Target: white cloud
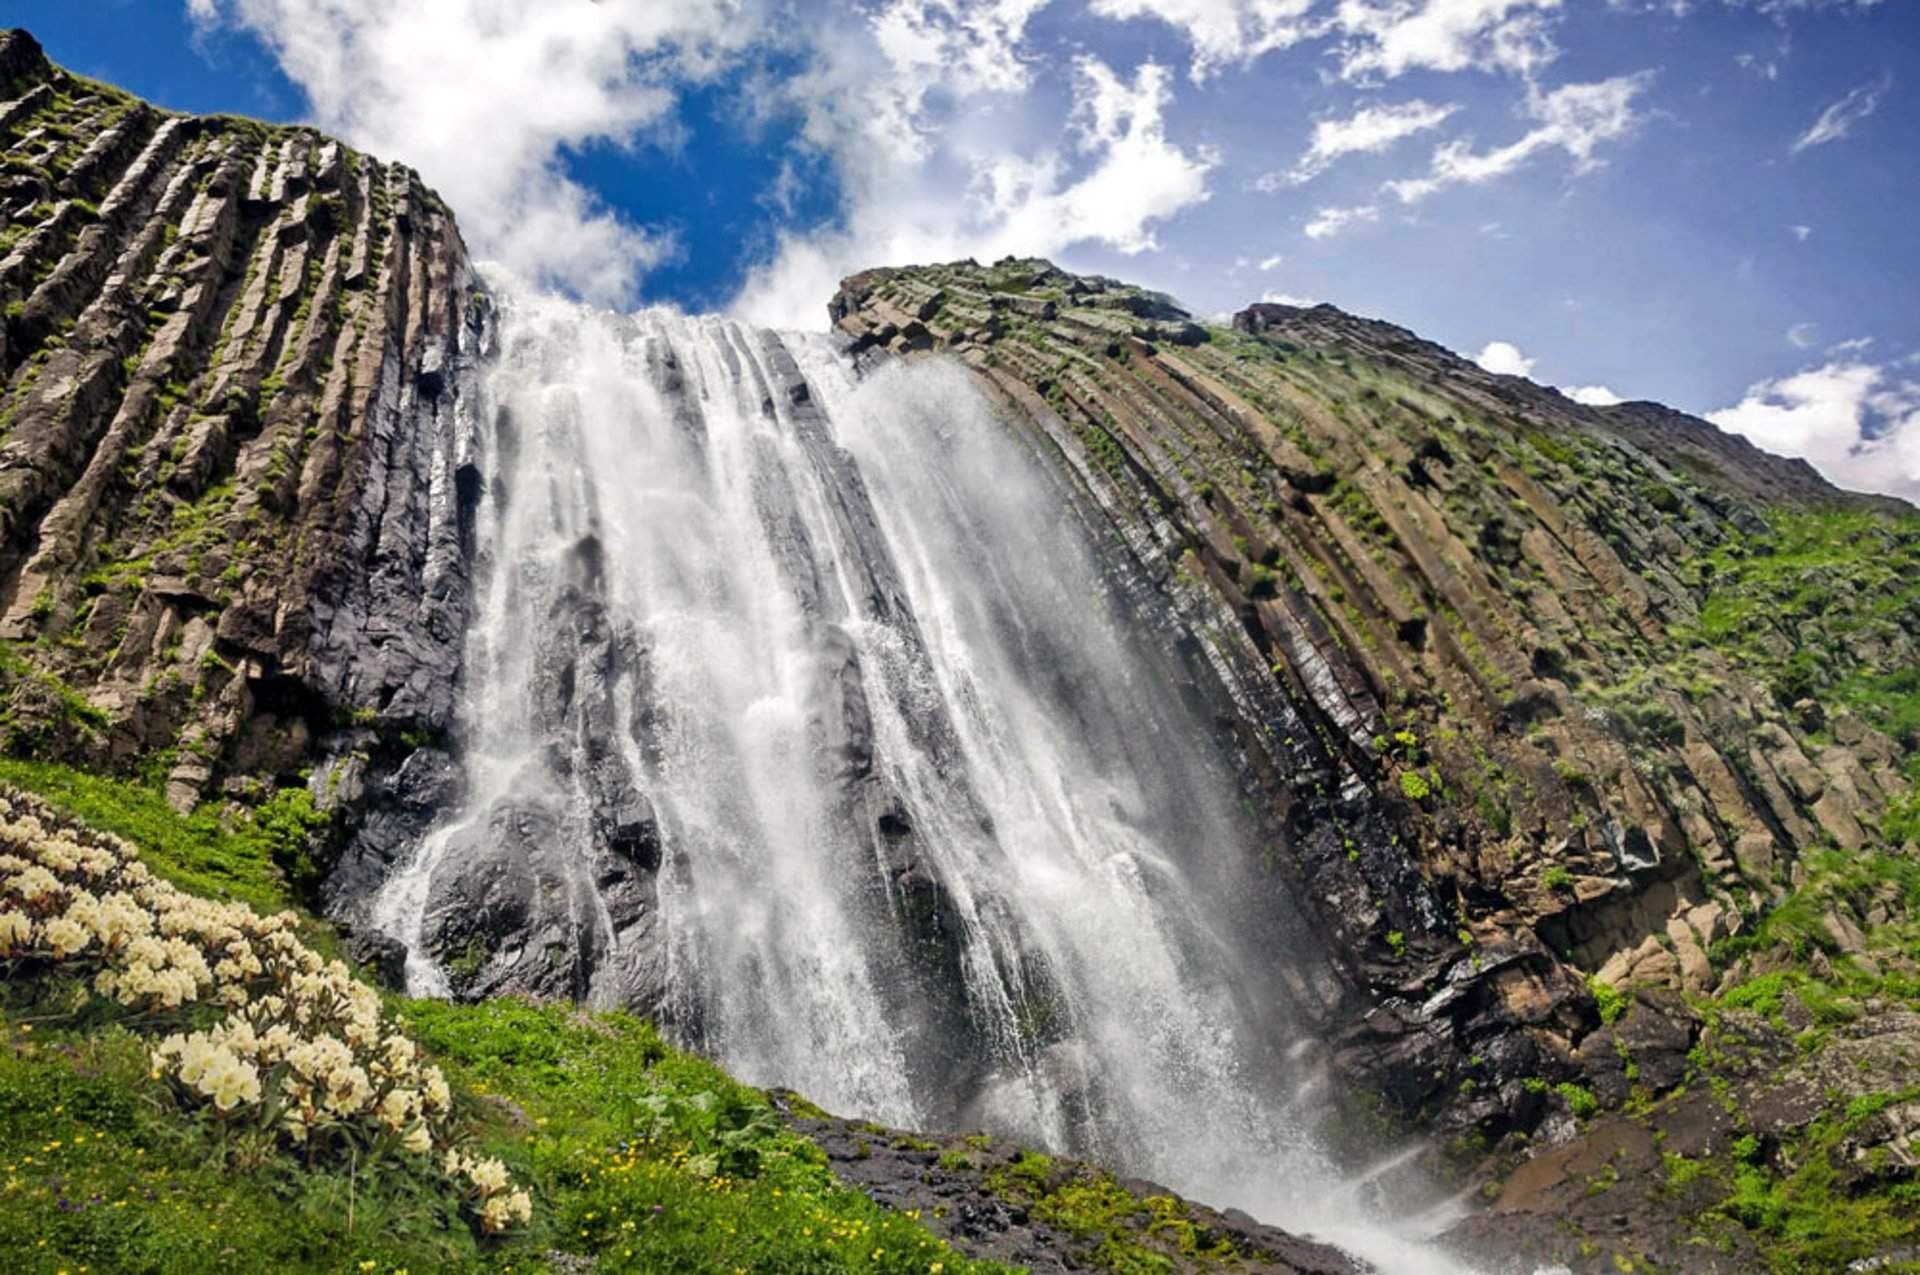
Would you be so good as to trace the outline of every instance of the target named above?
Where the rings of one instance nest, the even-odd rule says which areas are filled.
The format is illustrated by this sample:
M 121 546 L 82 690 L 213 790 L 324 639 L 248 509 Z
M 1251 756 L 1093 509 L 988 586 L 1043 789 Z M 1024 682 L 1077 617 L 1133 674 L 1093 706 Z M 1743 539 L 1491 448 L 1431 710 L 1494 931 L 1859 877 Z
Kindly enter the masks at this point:
M 1318 240 L 1330 237 L 1355 224 L 1377 222 L 1380 215 L 1379 210 L 1375 205 L 1348 207 L 1321 207 L 1304 229 L 1304 233 L 1310 238 Z
M 1805 349 L 1810 348 L 1817 343 L 1818 325 L 1811 322 L 1801 322 L 1790 327 L 1785 334 L 1786 340 L 1797 348 Z
M 1813 229 L 1810 225 L 1796 224 L 1786 227 L 1798 243 L 1806 243 L 1813 233 Z
M 1828 347 L 1826 353 L 1829 358 L 1843 355 L 1856 354 L 1863 352 L 1874 344 L 1874 337 L 1857 337 L 1838 342 Z
M 1273 290 L 1269 290 L 1263 293 L 1260 298 L 1260 302 L 1266 304 L 1280 304 L 1303 308 L 1311 307 L 1318 303 L 1315 299 Z
M 1829 143 L 1847 138 L 1855 126 L 1873 113 L 1893 83 L 1890 72 L 1871 82 L 1858 86 L 1841 98 L 1825 107 L 1811 125 L 1789 147 L 1789 154 L 1797 154 L 1811 147 Z
M 1404 138 L 1438 127 L 1459 109 L 1455 104 L 1435 105 L 1418 99 L 1398 104 L 1365 107 L 1344 118 L 1322 118 L 1315 123 L 1308 148 L 1289 171 L 1265 174 L 1255 185 L 1268 193 L 1287 185 L 1305 184 L 1344 155 L 1383 152 Z
M 387 0 L 187 0 L 196 22 L 241 27 L 258 35 L 309 99 L 313 123 L 377 155 L 410 163 L 453 204 L 477 253 L 499 259 L 524 277 L 608 303 L 632 299 L 640 273 L 672 250 L 670 240 L 627 221 L 563 171 L 565 150 L 597 142 L 628 146 L 670 126 L 675 93 L 659 72 L 667 62 L 680 82 L 709 76 L 760 27 L 755 0 L 647 0 L 643 3 L 554 4 L 536 0 L 439 0 L 432 4 L 395 4 Z
M 1591 406 L 1611 406 L 1624 401 L 1622 397 L 1606 385 L 1590 385 L 1588 386 L 1560 386 L 1560 391 L 1575 402 Z
M 1769 451 L 1807 459 L 1831 480 L 1844 487 L 1920 498 L 1920 384 L 1894 379 L 1886 366 L 1836 360 L 1792 375 L 1752 386 L 1736 406 L 1707 414 L 1707 419 L 1724 429 L 1742 435 Z
M 567 159 L 584 146 L 680 145 L 679 95 L 691 86 L 744 80 L 734 107 L 749 128 L 780 121 L 798 127 L 796 150 L 758 201 L 771 211 L 795 207 L 795 160 L 802 155 L 831 166 L 842 203 L 829 229 L 783 233 L 750 275 L 733 309 L 763 321 L 815 327 L 840 276 L 876 263 L 1061 251 L 1089 243 L 1132 254 L 1155 248 L 1157 226 L 1205 197 L 1215 152 L 1173 142 L 1164 124 L 1174 77 L 1152 62 L 1121 73 L 1089 55 L 1073 61 L 1069 103 L 1035 91 L 1028 24 L 1051 0 L 886 0 L 811 8 L 803 27 L 775 0 L 186 0 L 197 20 L 255 32 L 310 99 L 312 122 L 378 155 L 410 163 L 456 207 L 476 255 L 495 258 L 537 285 L 561 287 L 603 304 L 631 304 L 647 271 L 674 251 L 671 237 L 635 223 L 567 175 Z M 1250 0 L 1248 12 L 1273 17 L 1272 0 Z
M 1089 0 L 1090 12 L 1114 20 L 1156 19 L 1180 30 L 1192 47 L 1191 77 L 1200 83 L 1223 67 L 1247 65 L 1264 54 L 1309 40 L 1334 39 L 1341 75 L 1356 82 L 1389 79 L 1413 71 L 1497 71 L 1533 76 L 1558 56 L 1551 25 L 1562 0 L 1335 0 L 1325 7 L 1312 0 Z
M 983 92 L 1017 92 L 1027 87 L 1028 71 L 1018 55 L 1027 22 L 1049 0 L 994 0 L 969 5 L 961 0 L 896 0 L 872 16 L 870 26 L 876 43 L 896 73 L 910 86 L 918 76 L 927 86 L 941 85 L 961 95 Z
M 1073 105 L 1065 132 L 1018 150 L 995 128 L 933 130 L 918 78 L 910 88 L 880 76 L 843 42 L 811 79 L 786 89 L 796 107 L 806 112 L 808 138 L 834 159 L 846 196 L 840 225 L 814 234 L 783 234 L 771 258 L 753 269 L 732 308 L 740 316 L 774 326 L 819 326 L 826 300 L 841 277 L 865 266 L 1016 254 L 1054 255 L 1078 244 L 1099 244 L 1130 255 L 1154 249 L 1159 224 L 1208 197 L 1207 179 L 1219 158 L 1205 147 L 1184 148 L 1168 138 L 1163 117 L 1172 95 L 1172 76 L 1166 67 L 1146 62 L 1126 80 L 1097 58 L 1083 55 L 1074 62 Z M 975 100 L 994 90 L 948 88 L 975 111 L 992 103 Z M 898 140 L 904 126 L 912 141 Z
M 1274 254 L 1261 260 L 1258 264 L 1258 269 L 1263 272 L 1270 272 L 1279 268 L 1284 262 L 1284 257 L 1279 254 Z
M 1651 80 L 1651 72 L 1641 72 L 1596 82 L 1571 84 L 1544 93 L 1530 86 L 1525 110 L 1538 125 L 1510 145 L 1483 152 L 1475 149 L 1471 139 L 1455 139 L 1436 147 L 1427 175 L 1391 182 L 1385 187 L 1404 203 L 1415 203 L 1450 185 L 1484 183 L 1510 174 L 1544 151 L 1561 150 L 1573 159 L 1576 175 L 1601 166 L 1594 153 L 1601 144 L 1624 139 L 1637 128 L 1642 118 L 1634 104 Z
M 1559 8 L 1559 0 L 1338 0 L 1336 23 L 1349 36 L 1341 51 L 1342 72 L 1347 78 L 1392 77 L 1414 70 L 1453 72 L 1471 69 L 1505 71 L 1531 77 L 1557 57 L 1547 14 Z
M 1524 355 L 1518 347 L 1508 341 L 1496 340 L 1486 344 L 1475 358 L 1475 362 L 1484 369 L 1492 373 L 1522 377 L 1528 376 L 1537 360 Z
M 1265 53 L 1292 46 L 1315 31 L 1304 22 L 1316 0 L 1090 0 L 1089 12 L 1112 20 L 1156 19 L 1183 30 L 1194 50 L 1189 74 L 1197 82 L 1203 81 L 1222 66 L 1247 65 Z

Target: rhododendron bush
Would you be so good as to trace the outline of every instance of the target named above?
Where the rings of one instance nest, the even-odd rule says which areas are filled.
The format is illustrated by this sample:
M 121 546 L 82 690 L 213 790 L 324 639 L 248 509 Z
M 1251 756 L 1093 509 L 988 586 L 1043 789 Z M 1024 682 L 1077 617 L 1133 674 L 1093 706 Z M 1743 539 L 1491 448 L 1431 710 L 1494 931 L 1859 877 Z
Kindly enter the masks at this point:
M 160 1037 L 152 1052 L 153 1074 L 188 1108 L 201 1110 L 230 1132 L 263 1131 L 308 1159 L 397 1155 L 413 1158 L 426 1172 L 445 1172 L 487 1233 L 497 1233 L 530 1220 L 532 1202 L 497 1159 L 475 1159 L 453 1148 L 452 1099 L 446 1079 L 404 1032 L 404 1022 L 384 1015 L 377 991 L 353 979 L 344 963 L 326 960 L 298 940 L 293 912 L 264 917 L 243 904 L 221 903 L 185 893 L 155 876 L 124 841 L 67 822 L 36 802 L 0 796 L 0 962 L 10 981 L 55 970 L 84 979 L 91 994 L 122 1006 L 126 1025 Z

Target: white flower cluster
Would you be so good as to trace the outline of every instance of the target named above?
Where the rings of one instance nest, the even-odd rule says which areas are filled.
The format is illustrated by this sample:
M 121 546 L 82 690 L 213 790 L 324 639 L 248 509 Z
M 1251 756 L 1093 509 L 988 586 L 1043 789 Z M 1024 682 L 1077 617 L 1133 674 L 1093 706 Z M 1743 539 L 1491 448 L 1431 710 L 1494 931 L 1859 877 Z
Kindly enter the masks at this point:
M 446 1153 L 444 1168 L 449 1177 L 467 1179 L 483 1229 L 489 1232 L 500 1232 L 515 1223 L 525 1224 L 531 1217 L 531 1197 L 525 1189 L 514 1189 L 504 1164 L 497 1158 L 480 1159 L 467 1156 L 457 1150 Z
M 173 1016 L 194 1004 L 219 1005 L 226 1016 L 211 1029 L 171 1033 L 152 1050 L 154 1077 L 168 1080 L 187 1101 L 208 1103 L 227 1120 L 265 1125 L 312 1154 L 339 1140 L 370 1146 L 382 1141 L 423 1157 L 448 1140 L 453 1099 L 444 1076 L 381 1010 L 379 994 L 298 941 L 293 912 L 264 917 L 242 904 L 224 904 L 184 893 L 153 875 L 125 842 L 66 824 L 36 804 L 0 795 L 0 962 L 58 964 L 90 975 L 92 990 L 146 1016 Z M 500 1160 L 475 1161 L 449 1150 L 443 1165 L 470 1196 L 484 1231 L 497 1232 L 531 1217 L 531 1197 L 512 1185 Z

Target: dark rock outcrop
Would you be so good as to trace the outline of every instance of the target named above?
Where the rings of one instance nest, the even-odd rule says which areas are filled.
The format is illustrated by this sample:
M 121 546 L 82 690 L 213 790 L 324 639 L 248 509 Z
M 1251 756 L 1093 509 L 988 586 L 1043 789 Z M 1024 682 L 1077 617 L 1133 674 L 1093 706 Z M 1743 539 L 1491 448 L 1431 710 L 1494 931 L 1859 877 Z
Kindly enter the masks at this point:
M 1361 1275 L 1368 1269 L 1337 1250 L 1260 1223 L 1239 1210 L 1220 1211 L 1183 1199 L 1149 1181 L 1119 1178 L 1095 1166 L 1042 1155 L 1009 1142 L 982 1136 L 922 1136 L 825 1115 L 796 1095 L 777 1092 L 772 1097 L 791 1127 L 821 1148 L 836 1175 L 882 1205 L 917 1217 L 934 1233 L 968 1256 L 1006 1262 L 1034 1272 L 1088 1270 L 1151 1270 L 1178 1273 L 1229 1269 L 1255 1275 Z
M 313 132 L 235 118 L 175 116 L 59 70 L 24 31 L 0 33 L 0 309 L 0 635 L 8 747 L 90 765 L 123 768 L 170 756 L 165 789 L 176 806 L 292 781 L 317 758 L 336 784 L 351 769 L 351 794 L 315 787 L 321 806 L 359 813 L 363 788 L 385 789 L 409 742 L 449 731 L 467 607 L 477 361 L 490 341 L 490 311 L 449 212 L 409 169 L 380 163 Z

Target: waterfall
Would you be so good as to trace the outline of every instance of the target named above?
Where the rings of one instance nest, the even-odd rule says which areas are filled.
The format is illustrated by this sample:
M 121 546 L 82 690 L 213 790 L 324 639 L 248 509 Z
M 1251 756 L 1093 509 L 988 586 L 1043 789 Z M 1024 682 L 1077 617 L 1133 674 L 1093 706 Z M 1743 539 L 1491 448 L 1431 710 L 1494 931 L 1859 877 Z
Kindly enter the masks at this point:
M 1129 619 L 1068 502 L 988 410 L 964 369 L 931 361 L 855 380 L 824 338 L 779 337 L 714 317 L 596 312 L 501 284 L 500 348 L 478 444 L 490 481 L 476 518 L 478 601 L 469 641 L 461 732 L 465 800 L 397 868 L 374 903 L 374 923 L 406 944 L 411 990 L 441 996 L 520 988 L 639 1008 L 752 1084 L 791 1086 L 833 1111 L 909 1128 L 987 1127 L 1111 1163 L 1205 1200 L 1342 1242 L 1395 1270 L 1452 1270 L 1369 1219 L 1368 1186 L 1346 1182 L 1293 1101 L 1316 1081 L 1293 1009 L 1311 950 L 1259 848 L 1215 727 L 1182 695 L 1176 663 Z

